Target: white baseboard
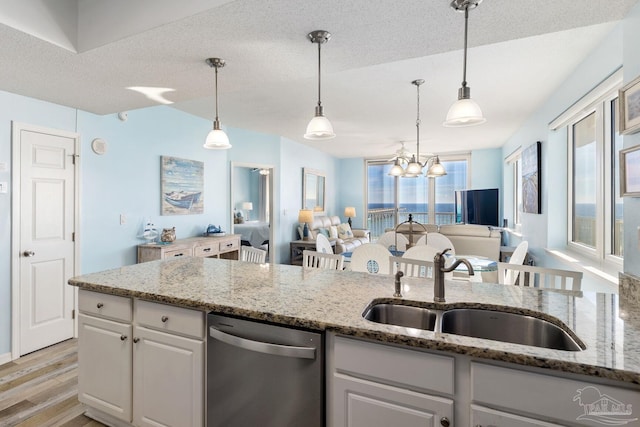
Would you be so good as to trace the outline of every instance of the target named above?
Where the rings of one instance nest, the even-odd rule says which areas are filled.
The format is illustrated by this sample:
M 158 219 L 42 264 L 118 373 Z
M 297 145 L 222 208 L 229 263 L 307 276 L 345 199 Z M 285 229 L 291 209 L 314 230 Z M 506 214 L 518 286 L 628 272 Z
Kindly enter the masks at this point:
M 1 354 L 0 355 L 0 365 L 2 365 L 4 364 L 12 361 L 11 354 L 11 352 L 7 352 L 9 353 Z

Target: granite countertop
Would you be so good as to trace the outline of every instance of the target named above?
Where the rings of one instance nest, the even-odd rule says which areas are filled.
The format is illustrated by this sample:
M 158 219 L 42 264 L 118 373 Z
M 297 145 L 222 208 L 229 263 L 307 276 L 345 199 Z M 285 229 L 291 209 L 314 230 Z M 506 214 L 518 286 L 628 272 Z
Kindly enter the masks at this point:
M 124 296 L 135 297 L 265 321 L 319 330 L 329 330 L 342 334 L 409 346 L 450 352 L 573 373 L 590 375 L 640 385 L 640 307 L 620 309 L 618 295 L 532 289 L 523 287 L 453 281 L 446 283 L 446 303 L 433 303 L 433 284 L 432 280 L 403 278 L 403 299 L 417 302 L 428 307 L 442 309 L 457 307 L 506 307 L 515 312 L 532 310 L 558 319 L 571 329 L 586 346 L 585 350 L 576 352 L 555 350 L 375 323 L 362 318 L 362 313 L 373 299 L 393 300 L 394 285 L 392 276 L 343 271 L 304 269 L 298 266 L 248 263 L 238 261 L 189 257 L 181 259 L 149 262 L 72 278 L 69 283 L 80 288 Z

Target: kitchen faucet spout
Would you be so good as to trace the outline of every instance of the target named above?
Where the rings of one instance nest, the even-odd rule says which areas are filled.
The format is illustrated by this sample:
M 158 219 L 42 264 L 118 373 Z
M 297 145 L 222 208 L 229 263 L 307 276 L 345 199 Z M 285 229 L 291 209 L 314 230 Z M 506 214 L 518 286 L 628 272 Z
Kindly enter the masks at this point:
M 437 253 L 434 258 L 434 302 L 445 302 L 444 274 L 455 270 L 460 264 L 464 264 L 467 268 L 470 276 L 474 275 L 474 271 L 472 265 L 465 259 L 457 259 L 450 267 L 445 267 L 446 256 L 444 256 L 450 249 L 449 247 L 440 253 Z

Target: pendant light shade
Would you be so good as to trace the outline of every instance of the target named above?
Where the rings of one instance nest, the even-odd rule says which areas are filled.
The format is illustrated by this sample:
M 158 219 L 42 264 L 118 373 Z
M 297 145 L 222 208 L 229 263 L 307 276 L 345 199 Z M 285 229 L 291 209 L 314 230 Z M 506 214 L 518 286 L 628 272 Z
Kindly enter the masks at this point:
M 426 176 L 431 178 L 432 176 L 433 178 L 440 177 L 446 175 L 447 175 L 447 173 L 444 167 L 441 163 L 440 163 L 438 155 L 433 158 L 432 164 L 429 168 L 426 174 Z
M 393 176 L 403 176 L 405 172 L 403 168 L 400 164 L 400 160 L 397 157 L 394 164 L 388 173 L 388 175 Z
M 215 69 L 215 118 L 213 126 L 213 130 L 208 133 L 203 147 L 209 149 L 228 149 L 232 147 L 226 134 L 221 128 L 218 113 L 218 87 L 217 83 L 218 69 L 224 67 L 226 63 L 223 59 L 217 58 L 208 58 L 206 61 L 209 66 Z
M 325 43 L 330 39 L 331 35 L 328 31 L 318 30 L 308 34 L 308 37 L 311 42 L 318 44 L 318 102 L 315 111 L 315 115 L 308 124 L 304 138 L 312 140 L 321 140 L 334 138 L 335 134 L 333 130 L 333 127 L 328 119 L 324 115 L 323 107 L 321 103 L 321 45 Z
M 446 119 L 443 124 L 446 127 L 461 127 L 481 124 L 486 121 L 478 104 L 470 98 L 470 89 L 467 85 L 466 77 L 467 59 L 468 21 L 469 10 L 478 6 L 483 0 L 452 0 L 451 7 L 460 12 L 464 12 L 465 16 L 464 47 L 463 74 L 462 84 L 458 92 L 458 100 L 451 105 L 447 114 Z

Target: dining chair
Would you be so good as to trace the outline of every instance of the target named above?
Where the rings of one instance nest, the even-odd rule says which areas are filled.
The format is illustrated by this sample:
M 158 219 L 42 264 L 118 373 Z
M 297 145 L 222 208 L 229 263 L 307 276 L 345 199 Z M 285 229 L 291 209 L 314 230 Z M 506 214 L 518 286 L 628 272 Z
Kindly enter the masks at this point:
M 408 249 L 402 256 L 402 258 L 427 262 L 430 262 L 433 269 L 434 258 L 437 253 L 442 251 L 430 246 L 422 245 L 417 245 Z M 452 272 L 448 273 L 445 273 L 445 279 L 450 280 L 453 278 L 453 273 Z M 428 277 L 432 277 L 431 275 Z
M 333 254 L 334 253 L 329 240 L 326 236 L 320 233 L 318 233 L 316 237 L 316 252 L 321 253 L 329 254 Z
M 352 253 L 350 265 L 351 270 L 354 271 L 366 272 L 374 274 L 390 274 L 389 263 L 389 257 L 392 255 L 386 247 L 377 243 L 367 243 L 355 248 Z
M 526 273 L 520 275 L 519 285 L 543 288 L 549 288 L 576 291 L 581 291 L 582 272 L 558 269 L 553 269 L 535 266 L 498 262 L 498 282 L 501 284 L 510 284 L 505 281 L 505 276 L 508 271 L 516 271 L 519 273 Z
M 389 264 L 390 273 L 394 274 L 398 271 L 402 271 L 405 277 L 433 278 L 433 269 L 434 265 L 433 261 L 420 260 L 401 257 L 391 256 L 389 258 L 390 266 Z
M 516 248 L 509 259 L 508 263 L 516 265 L 522 265 L 526 257 L 528 248 L 528 241 L 522 241 Z M 520 271 L 516 270 L 505 270 L 504 283 L 514 285 L 519 277 Z
M 440 233 L 436 232 L 430 232 L 418 239 L 416 246 L 423 245 L 430 246 L 436 248 L 440 252 L 446 248 L 452 249 L 448 252 L 455 255 L 455 249 L 450 239 L 444 235 Z
M 266 262 L 266 258 L 267 252 L 263 250 L 249 246 L 241 246 L 240 251 L 240 260 L 243 261 L 260 264 Z
M 337 270 L 343 270 L 344 266 L 344 257 L 339 254 L 316 252 L 318 251 L 303 250 L 303 268 L 315 268 Z
M 404 234 L 398 233 L 394 231 L 388 231 L 381 236 L 377 239 L 376 243 L 382 245 L 387 249 L 391 251 L 405 251 L 409 242 L 408 238 Z

